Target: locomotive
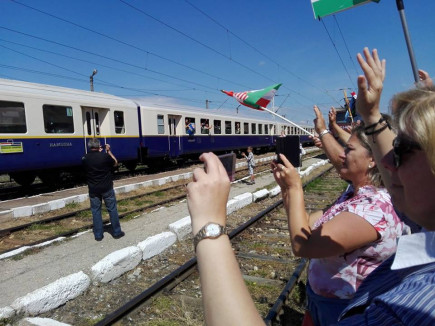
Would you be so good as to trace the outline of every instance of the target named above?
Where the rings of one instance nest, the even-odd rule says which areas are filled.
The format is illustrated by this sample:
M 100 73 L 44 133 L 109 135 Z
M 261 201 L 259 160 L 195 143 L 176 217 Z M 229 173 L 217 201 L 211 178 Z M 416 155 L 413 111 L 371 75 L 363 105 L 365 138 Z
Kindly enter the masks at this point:
M 179 107 L 173 108 L 156 105 L 141 104 L 139 100 L 134 100 L 103 93 L 4 79 L 0 79 L 0 174 L 7 174 L 20 185 L 29 185 L 38 177 L 44 182 L 57 182 L 62 172 L 74 173 L 81 170 L 81 158 L 87 151 L 87 139 L 97 137 L 104 144 L 109 142 L 119 162 L 133 171 L 138 163 L 157 167 L 169 161 L 182 161 L 192 158 L 198 158 L 200 153 L 211 151 L 217 153 L 239 152 L 251 146 L 257 151 L 274 150 L 275 140 L 282 132 L 292 135 L 300 135 L 302 144 L 312 141 L 301 130 L 289 124 L 268 120 L 266 113 L 264 119 L 253 118 L 188 107 Z M 311 126 L 307 131 L 314 132 Z

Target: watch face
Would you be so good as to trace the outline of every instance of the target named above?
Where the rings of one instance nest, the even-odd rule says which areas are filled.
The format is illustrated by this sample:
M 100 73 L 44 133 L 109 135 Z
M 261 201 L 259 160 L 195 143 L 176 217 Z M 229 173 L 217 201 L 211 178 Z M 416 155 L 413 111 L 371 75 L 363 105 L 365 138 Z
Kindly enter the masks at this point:
M 209 224 L 211 225 L 207 225 L 206 230 L 206 236 L 210 237 L 214 236 L 218 236 L 220 233 L 220 229 L 219 225 L 213 224 Z

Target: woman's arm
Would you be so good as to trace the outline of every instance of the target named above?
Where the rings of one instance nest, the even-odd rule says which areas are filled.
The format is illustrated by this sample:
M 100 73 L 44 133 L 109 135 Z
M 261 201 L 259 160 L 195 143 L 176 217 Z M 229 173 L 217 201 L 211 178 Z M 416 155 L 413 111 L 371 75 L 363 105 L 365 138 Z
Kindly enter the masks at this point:
M 350 133 L 346 131 L 339 126 L 336 121 L 336 111 L 334 107 L 331 107 L 331 108 L 328 114 L 330 128 L 335 132 L 339 139 L 339 140 L 342 144 L 346 144 L 348 140 L 350 137 Z
M 322 144 L 321 148 L 325 151 L 325 153 L 330 161 L 337 171 L 341 168 L 342 162 L 340 156 L 344 151 L 343 147 L 335 140 L 334 136 L 330 133 L 327 133 L 322 136 L 318 136 Z M 327 129 L 325 121 L 318 107 L 314 104 L 314 111 L 316 118 L 313 120 L 315 129 L 319 135 Z
M 386 59 L 380 60 L 376 48 L 371 53 L 367 47 L 363 51 L 365 60 L 359 52 L 357 55 L 357 59 L 365 75 L 358 76 L 358 94 L 356 102 L 356 108 L 364 121 L 366 127 L 377 123 L 381 118 L 380 107 L 380 102 L 386 70 Z M 370 146 L 372 150 L 377 166 L 380 172 L 385 186 L 389 191 L 391 186 L 391 179 L 390 172 L 385 168 L 381 162 L 382 158 L 392 150 L 392 141 L 396 136 L 394 132 L 388 128 L 379 133 L 368 136 Z M 382 125 L 376 125 L 373 130 L 380 129 Z
M 215 239 L 204 239 L 199 242 L 196 249 L 202 291 L 205 320 L 207 325 L 265 325 L 258 313 L 247 289 L 231 246 L 228 236 L 223 235 Z M 207 223 L 212 222 L 225 226 L 226 222 L 226 205 L 230 187 L 230 183 L 225 169 L 217 156 L 212 153 L 204 153 L 199 157 L 205 164 L 206 170 L 198 168 L 194 170 L 193 181 L 187 185 L 187 201 L 192 223 L 192 231 L 194 235 Z
M 355 214 L 347 212 L 340 213 L 331 220 L 325 223 L 320 227 L 312 231 L 310 225 L 310 219 L 305 209 L 302 185 L 300 178 L 297 171 L 285 157 L 284 155 L 280 154 L 283 161 L 284 165 L 272 163 L 272 167 L 276 181 L 280 186 L 282 190 L 283 199 L 287 214 L 292 249 L 295 255 L 308 258 L 320 258 L 340 255 L 354 250 L 377 240 L 379 236 L 377 232 L 373 226 L 363 218 Z

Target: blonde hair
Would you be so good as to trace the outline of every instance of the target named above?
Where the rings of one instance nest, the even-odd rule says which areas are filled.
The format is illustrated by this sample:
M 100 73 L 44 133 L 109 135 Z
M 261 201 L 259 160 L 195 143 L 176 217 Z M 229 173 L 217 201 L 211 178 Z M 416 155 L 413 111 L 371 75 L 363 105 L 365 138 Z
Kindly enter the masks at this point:
M 432 172 L 435 176 L 435 87 L 423 88 L 414 89 L 396 94 L 392 100 L 392 111 L 395 119 L 395 123 L 399 134 L 404 134 L 414 141 L 419 144 L 422 149 L 426 154 Z

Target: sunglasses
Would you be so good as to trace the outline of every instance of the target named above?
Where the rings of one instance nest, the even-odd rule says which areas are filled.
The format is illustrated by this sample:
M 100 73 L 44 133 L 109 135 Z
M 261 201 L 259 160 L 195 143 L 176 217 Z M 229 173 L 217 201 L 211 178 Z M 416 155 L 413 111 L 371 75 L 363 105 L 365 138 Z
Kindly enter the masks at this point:
M 400 166 L 402 162 L 402 155 L 410 152 L 414 150 L 421 150 L 421 146 L 417 143 L 413 141 L 397 136 L 393 141 L 393 152 L 394 164 L 395 168 L 401 167 Z

